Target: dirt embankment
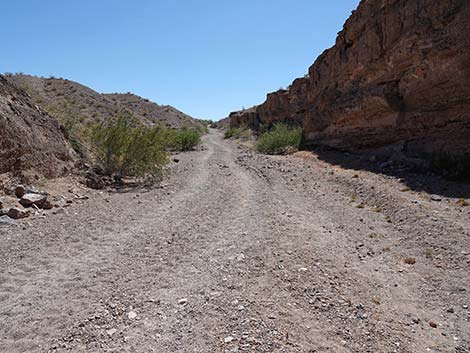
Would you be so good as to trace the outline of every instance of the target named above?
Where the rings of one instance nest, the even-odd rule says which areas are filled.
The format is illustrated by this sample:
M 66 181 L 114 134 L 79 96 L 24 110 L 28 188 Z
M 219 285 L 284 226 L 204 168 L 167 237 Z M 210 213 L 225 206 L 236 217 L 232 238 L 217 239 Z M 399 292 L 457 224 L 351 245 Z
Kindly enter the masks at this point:
M 65 133 L 58 122 L 45 111 L 33 103 L 27 94 L 10 83 L 4 76 L 0 75 L 0 173 L 12 173 L 16 175 L 27 174 L 31 171 L 45 176 L 57 176 L 67 171 L 75 156 L 66 139 Z
M 470 350 L 470 286 L 466 279 L 470 270 L 470 210 L 459 197 L 470 197 L 468 185 L 444 183 L 439 179 L 409 175 L 407 186 L 400 180 L 380 174 L 337 167 L 319 160 L 314 154 L 302 152 L 292 156 L 262 156 L 223 138 L 213 130 L 204 139 L 204 149 L 179 156 L 179 163 L 173 163 L 171 175 L 161 188 L 120 193 L 90 193 L 87 201 L 77 201 L 57 215 L 45 218 L 39 215 L 0 230 L 0 351 L 11 352 L 37 351 L 76 352 L 116 351 L 197 352 L 249 351 L 254 352 L 466 352 Z

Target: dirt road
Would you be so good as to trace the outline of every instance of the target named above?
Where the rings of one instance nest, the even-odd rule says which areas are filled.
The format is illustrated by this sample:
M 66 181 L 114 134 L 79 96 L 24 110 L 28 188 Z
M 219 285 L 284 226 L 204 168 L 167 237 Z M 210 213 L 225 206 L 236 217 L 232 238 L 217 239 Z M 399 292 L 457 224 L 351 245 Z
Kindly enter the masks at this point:
M 95 193 L 85 202 L 66 208 L 63 213 L 34 218 L 12 227 L 0 227 L 0 352 L 225 352 L 470 352 L 470 237 L 469 207 L 461 207 L 451 198 L 430 198 L 428 194 L 406 189 L 398 180 L 368 172 L 347 170 L 322 162 L 309 153 L 277 157 L 261 156 L 222 138 L 220 133 L 212 131 L 204 139 L 204 149 L 180 155 L 162 189 L 121 193 Z

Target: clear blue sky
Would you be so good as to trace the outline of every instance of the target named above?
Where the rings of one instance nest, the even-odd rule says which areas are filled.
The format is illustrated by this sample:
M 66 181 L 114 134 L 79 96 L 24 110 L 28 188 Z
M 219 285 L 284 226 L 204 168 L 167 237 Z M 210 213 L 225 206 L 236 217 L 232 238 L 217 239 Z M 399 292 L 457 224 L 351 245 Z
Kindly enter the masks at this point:
M 289 85 L 294 78 L 304 75 L 317 56 L 324 50 L 333 45 L 337 34 L 353 9 L 357 7 L 359 0 L 335 0 L 325 1 L 303 0 L 168 0 L 164 1 L 138 0 L 134 1 L 112 0 L 19 0 L 15 1 L 2 1 L 0 8 L 1 17 L 0 26 L 2 53 L 0 63 L 0 72 L 21 72 L 44 76 L 52 75 L 78 81 L 100 92 L 123 92 L 130 91 L 161 104 L 170 104 L 195 117 L 217 119 L 224 117 L 231 111 L 263 102 L 267 93 Z

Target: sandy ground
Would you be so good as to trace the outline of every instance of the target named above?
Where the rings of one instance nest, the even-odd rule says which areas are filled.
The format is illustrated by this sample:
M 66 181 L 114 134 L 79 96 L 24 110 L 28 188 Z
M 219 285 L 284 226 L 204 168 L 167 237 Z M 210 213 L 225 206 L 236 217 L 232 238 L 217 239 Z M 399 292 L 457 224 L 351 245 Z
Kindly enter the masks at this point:
M 9 352 L 404 352 L 470 352 L 470 207 L 458 206 L 456 198 L 430 196 L 425 192 L 410 190 L 397 178 L 330 165 L 310 153 L 274 157 L 258 155 L 232 141 L 225 141 L 219 132 L 212 130 L 205 138 L 203 150 L 181 154 L 162 188 L 118 193 L 89 192 L 90 199 L 77 202 L 55 214 L 34 217 L 0 229 L 0 352 Z

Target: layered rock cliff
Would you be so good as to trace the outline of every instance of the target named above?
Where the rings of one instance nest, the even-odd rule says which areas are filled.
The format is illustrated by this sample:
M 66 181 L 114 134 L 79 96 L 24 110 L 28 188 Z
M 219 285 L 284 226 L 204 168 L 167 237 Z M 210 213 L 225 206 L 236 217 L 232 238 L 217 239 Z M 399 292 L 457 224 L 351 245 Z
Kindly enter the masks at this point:
M 465 0 L 363 0 L 346 22 L 333 47 L 325 51 L 310 68 L 306 77 L 295 80 L 288 89 L 268 94 L 266 102 L 251 110 L 231 113 L 231 126 L 248 125 L 255 128 L 260 125 L 286 120 L 303 125 L 306 145 L 326 145 L 339 148 L 370 148 L 403 141 L 408 152 L 428 152 L 445 149 L 451 152 L 461 153 L 470 150 L 470 2 Z
M 31 170 L 34 174 L 49 176 L 57 176 L 67 171 L 75 156 L 67 141 L 64 130 L 57 121 L 40 108 L 32 103 L 28 94 L 10 83 L 4 76 L 0 75 L 0 174 L 6 173 L 22 174 Z

